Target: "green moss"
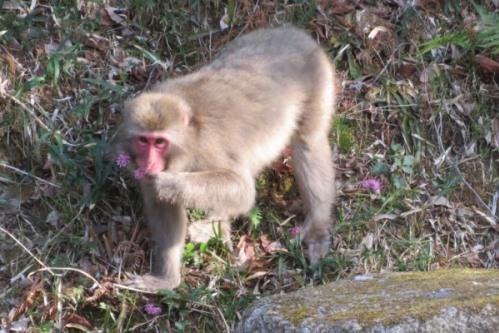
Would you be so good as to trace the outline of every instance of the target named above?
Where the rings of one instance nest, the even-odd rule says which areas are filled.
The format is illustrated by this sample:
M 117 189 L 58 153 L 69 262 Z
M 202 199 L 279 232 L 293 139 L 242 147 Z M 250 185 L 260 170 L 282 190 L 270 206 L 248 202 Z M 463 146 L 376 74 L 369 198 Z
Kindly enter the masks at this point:
M 348 123 L 346 119 L 339 117 L 335 117 L 333 124 L 333 135 L 334 133 L 336 143 L 339 149 L 343 153 L 348 153 L 352 151 L 354 145 L 355 139 L 352 127 Z
M 379 322 L 385 325 L 394 324 L 398 322 L 404 317 L 409 317 L 424 320 L 432 317 L 440 311 L 438 310 L 451 306 L 460 309 L 474 310 L 478 313 L 485 305 L 490 304 L 499 306 L 499 296 L 481 297 L 470 299 L 466 297 L 473 297 L 471 294 L 465 297 L 453 298 L 448 299 L 432 300 L 417 298 L 410 301 L 406 300 L 397 304 L 387 303 L 379 307 L 368 307 L 367 304 L 348 311 L 343 312 L 329 316 L 329 321 L 337 321 L 356 320 L 362 323 L 370 323 Z
M 494 305 L 495 310 L 499 315 L 499 270 L 482 270 L 460 269 L 458 270 L 442 270 L 430 272 L 393 273 L 385 275 L 379 275 L 369 281 L 341 281 L 312 290 L 308 289 L 301 291 L 303 298 L 295 296 L 282 303 L 280 312 L 288 319 L 296 325 L 306 318 L 314 318 L 318 316 L 318 308 L 324 308 L 328 314 L 328 321 L 337 322 L 354 320 L 362 324 L 379 323 L 388 325 L 400 322 L 402 318 L 409 317 L 421 320 L 432 318 L 444 308 L 452 307 L 471 313 L 476 313 L 480 311 L 488 304 Z M 310 293 L 316 293 L 316 298 Z
M 290 307 L 289 310 L 288 314 L 288 318 L 290 318 L 294 325 L 297 325 L 303 320 L 310 317 L 312 314 L 309 310 L 309 308 L 305 306 L 296 304 L 298 305 L 295 307 Z

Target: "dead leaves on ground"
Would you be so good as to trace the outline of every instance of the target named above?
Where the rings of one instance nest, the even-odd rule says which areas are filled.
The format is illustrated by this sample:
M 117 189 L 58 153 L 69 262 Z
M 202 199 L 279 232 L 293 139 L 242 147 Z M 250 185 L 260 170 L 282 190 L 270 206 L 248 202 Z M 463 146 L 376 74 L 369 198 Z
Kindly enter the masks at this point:
M 483 72 L 490 74 L 499 74 L 499 62 L 496 61 L 486 56 L 479 54 L 478 54 L 474 56 L 474 60 L 475 62 Z
M 255 274 L 256 270 L 264 268 L 273 260 L 270 256 L 278 252 L 287 252 L 286 248 L 278 241 L 271 241 L 266 234 L 262 234 L 257 240 L 253 240 L 249 235 L 244 235 L 240 238 L 236 248 L 236 264 L 240 267 L 247 267 L 248 273 L 251 275 Z
M 2 328 L 15 331 L 25 331 L 33 319 L 28 318 L 27 313 L 31 310 L 36 307 L 39 318 L 41 322 L 53 321 L 59 324 L 61 329 L 78 328 L 93 330 L 94 326 L 89 318 L 82 314 L 78 309 L 64 308 L 60 308 L 58 304 L 59 300 L 56 293 L 47 293 L 47 287 L 42 279 L 34 281 L 30 281 L 29 285 L 19 299 L 20 304 L 12 308 L 7 318 L 2 318 Z M 111 300 L 115 295 L 113 284 L 109 282 L 105 282 L 93 290 L 82 302 L 79 308 L 86 307 L 84 305 L 93 304 L 104 299 Z M 61 291 L 61 296 L 69 297 L 72 293 L 73 286 Z

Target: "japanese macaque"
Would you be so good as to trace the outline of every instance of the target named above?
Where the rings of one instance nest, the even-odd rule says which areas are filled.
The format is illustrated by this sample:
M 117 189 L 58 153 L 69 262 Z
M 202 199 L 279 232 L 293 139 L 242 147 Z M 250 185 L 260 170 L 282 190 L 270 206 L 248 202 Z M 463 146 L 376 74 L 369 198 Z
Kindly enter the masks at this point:
M 135 287 L 151 289 L 174 289 L 181 281 L 181 257 L 187 231 L 186 207 L 198 208 L 210 213 L 213 221 L 221 221 L 223 238 L 230 240 L 230 218 L 246 213 L 252 208 L 255 198 L 255 176 L 275 160 L 289 144 L 292 149 L 293 168 L 306 211 L 306 216 L 300 235 L 307 248 L 309 262 L 314 263 L 326 255 L 330 248 L 331 211 L 335 196 L 334 171 L 328 136 L 335 103 L 335 88 L 333 68 L 325 52 L 305 32 L 293 27 L 280 28 L 256 30 L 229 43 L 214 61 L 191 74 L 161 83 L 125 103 L 121 147 L 129 156 L 139 178 L 147 217 L 154 241 L 152 271 L 150 275 L 137 277 L 129 283 Z M 197 222 L 190 227 L 192 237 L 197 238 L 200 231 L 213 230 L 211 224 Z

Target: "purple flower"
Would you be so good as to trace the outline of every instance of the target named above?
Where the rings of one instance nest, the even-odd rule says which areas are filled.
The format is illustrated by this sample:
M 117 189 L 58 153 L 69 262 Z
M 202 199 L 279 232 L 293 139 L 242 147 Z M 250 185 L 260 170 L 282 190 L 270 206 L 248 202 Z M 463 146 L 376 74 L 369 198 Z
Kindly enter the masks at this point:
M 115 161 L 116 165 L 120 168 L 125 168 L 130 162 L 131 158 L 129 154 L 123 152 L 119 154 Z
M 367 190 L 370 190 L 378 194 L 381 192 L 381 187 L 382 187 L 381 183 L 378 179 L 374 178 L 369 178 L 360 182 L 361 187 Z
M 136 180 L 140 180 L 145 177 L 146 173 L 146 171 L 142 169 L 136 169 L 133 174 L 133 175 Z
M 156 316 L 160 315 L 162 311 L 161 307 L 153 303 L 147 303 L 144 307 L 144 311 L 148 314 L 152 316 Z
M 289 231 L 290 235 L 293 237 L 295 237 L 299 235 L 302 230 L 302 227 L 298 226 L 294 226 L 296 227 L 292 227 Z

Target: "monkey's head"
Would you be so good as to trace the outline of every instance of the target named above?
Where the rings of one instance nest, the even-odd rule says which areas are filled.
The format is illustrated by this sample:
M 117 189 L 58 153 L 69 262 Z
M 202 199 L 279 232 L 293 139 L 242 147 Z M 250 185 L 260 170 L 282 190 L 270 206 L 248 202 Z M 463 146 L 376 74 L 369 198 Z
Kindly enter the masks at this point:
M 160 93 L 144 93 L 126 102 L 124 108 L 124 128 L 128 147 L 124 148 L 129 152 L 132 159 L 139 171 L 145 175 L 154 175 L 166 169 L 169 156 L 176 146 L 182 143 L 183 135 L 189 124 L 191 112 L 189 105 L 181 98 L 177 96 Z

